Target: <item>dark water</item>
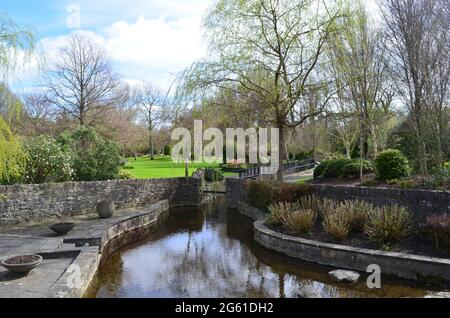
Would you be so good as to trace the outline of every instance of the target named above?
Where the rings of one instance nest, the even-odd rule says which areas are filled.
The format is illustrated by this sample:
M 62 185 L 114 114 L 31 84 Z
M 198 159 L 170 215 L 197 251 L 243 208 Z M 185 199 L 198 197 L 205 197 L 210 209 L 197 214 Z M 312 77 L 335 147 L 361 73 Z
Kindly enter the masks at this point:
M 330 281 L 326 273 L 333 269 L 294 260 L 263 249 L 253 242 L 251 221 L 232 210 L 227 210 L 221 200 L 213 204 L 198 208 L 184 208 L 171 210 L 162 226 L 146 240 L 133 245 L 110 257 L 100 270 L 97 281 L 89 295 L 99 297 L 327 297 L 423 297 L 431 292 L 432 288 L 403 281 L 396 281 L 382 277 L 382 289 L 375 290 L 367 289 L 364 276 L 359 284 L 353 285 L 340 284 Z

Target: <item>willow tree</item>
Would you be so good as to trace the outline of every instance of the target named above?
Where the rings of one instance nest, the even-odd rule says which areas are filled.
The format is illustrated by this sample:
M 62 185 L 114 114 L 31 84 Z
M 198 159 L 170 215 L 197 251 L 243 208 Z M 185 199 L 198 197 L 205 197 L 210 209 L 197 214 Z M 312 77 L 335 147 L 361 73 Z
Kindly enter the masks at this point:
M 18 67 L 31 61 L 34 56 L 36 45 L 34 34 L 32 30 L 19 26 L 6 15 L 0 12 L 0 81 L 5 82 L 8 78 L 14 74 Z M 9 123 L 23 110 L 20 101 L 12 94 L 4 83 L 0 83 L 0 113 Z
M 33 31 L 30 29 L 19 26 L 5 14 L 0 12 L 0 74 L 4 77 L 14 71 L 19 64 L 29 61 L 32 57 L 35 50 L 35 39 Z
M 0 115 L 0 184 L 10 184 L 19 181 L 22 177 L 26 161 L 26 157 L 24 152 L 20 141 L 18 137 L 12 133 L 9 127 Z
M 325 44 L 336 32 L 336 22 L 341 16 L 341 4 L 335 1 L 317 0 L 219 0 L 209 11 L 204 19 L 204 23 L 209 50 L 206 58 L 192 65 L 183 75 L 183 93 L 195 97 L 206 94 L 214 94 L 217 89 L 244 92 L 258 100 L 258 105 L 263 108 L 266 119 L 274 126 L 280 129 L 279 163 L 285 159 L 284 141 L 286 128 L 299 126 L 308 119 L 321 113 L 325 105 L 320 105 L 317 109 L 311 110 L 308 104 L 302 100 L 306 91 L 326 86 L 327 80 L 322 78 L 317 70 L 323 61 Z M 283 172 L 279 169 L 277 176 L 280 181 L 283 177 Z

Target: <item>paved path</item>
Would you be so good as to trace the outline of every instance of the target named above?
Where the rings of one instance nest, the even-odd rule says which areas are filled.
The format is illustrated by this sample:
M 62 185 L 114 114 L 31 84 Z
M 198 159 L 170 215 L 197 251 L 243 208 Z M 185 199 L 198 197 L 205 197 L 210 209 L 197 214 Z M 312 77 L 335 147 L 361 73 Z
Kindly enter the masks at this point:
M 309 170 L 298 173 L 284 176 L 284 182 L 295 183 L 306 178 L 311 178 L 312 180 L 314 170 Z

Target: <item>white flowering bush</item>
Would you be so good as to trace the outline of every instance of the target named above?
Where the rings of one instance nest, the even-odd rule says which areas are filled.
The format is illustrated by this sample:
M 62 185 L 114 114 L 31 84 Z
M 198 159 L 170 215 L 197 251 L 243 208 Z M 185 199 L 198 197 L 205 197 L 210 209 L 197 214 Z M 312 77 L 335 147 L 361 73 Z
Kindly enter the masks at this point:
M 73 175 L 72 160 L 70 152 L 53 138 L 46 136 L 39 136 L 31 139 L 26 142 L 27 159 L 24 182 L 34 184 L 49 182 L 62 182 L 71 180 Z

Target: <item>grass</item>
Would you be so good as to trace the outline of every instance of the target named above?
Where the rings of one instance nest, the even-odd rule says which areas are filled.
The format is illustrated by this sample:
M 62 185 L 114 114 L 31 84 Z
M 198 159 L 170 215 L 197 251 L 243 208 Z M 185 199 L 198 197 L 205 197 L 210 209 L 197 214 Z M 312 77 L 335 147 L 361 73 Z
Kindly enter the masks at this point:
M 126 170 L 132 174 L 135 178 L 140 179 L 172 178 L 185 176 L 185 167 L 184 163 L 179 164 L 172 162 L 171 158 L 167 156 L 157 157 L 153 160 L 151 160 L 147 157 L 138 157 L 136 161 L 134 157 L 127 159 Z M 194 171 L 199 168 L 212 167 L 219 168 L 219 164 L 213 164 L 201 163 L 199 164 L 189 163 L 189 175 L 191 176 Z M 234 175 L 231 173 L 224 173 L 225 176 L 229 176 Z
M 300 179 L 295 182 L 298 184 L 304 184 L 306 181 L 313 180 L 313 176 L 311 175 L 305 175 L 307 176 L 302 176 L 298 178 Z

